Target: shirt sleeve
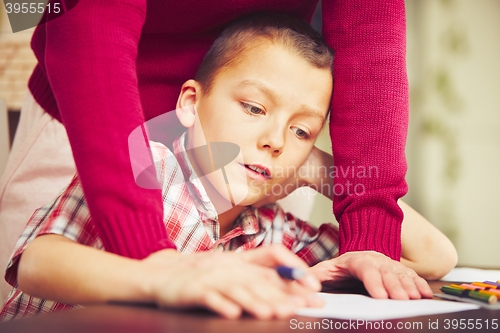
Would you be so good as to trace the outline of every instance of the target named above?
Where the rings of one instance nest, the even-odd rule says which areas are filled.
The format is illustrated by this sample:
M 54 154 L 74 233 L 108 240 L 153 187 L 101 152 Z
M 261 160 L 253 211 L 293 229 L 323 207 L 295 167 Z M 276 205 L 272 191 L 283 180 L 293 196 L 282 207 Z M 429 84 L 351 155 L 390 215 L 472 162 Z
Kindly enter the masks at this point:
M 175 247 L 168 237 L 162 221 L 163 212 L 160 189 L 146 189 L 136 185 L 129 156 L 128 137 L 133 130 L 145 123 L 138 88 L 136 61 L 140 37 L 146 14 L 146 1 L 101 1 L 81 0 L 74 8 L 63 15 L 39 27 L 43 32 L 46 42 L 44 59 L 40 59 L 40 69 L 46 73 L 71 144 L 77 169 L 92 217 L 106 250 L 124 256 L 141 259 L 158 250 Z
M 28 222 L 15 247 L 6 269 L 5 278 L 7 282 L 17 288 L 17 271 L 20 258 L 26 248 L 36 237 L 47 234 L 55 234 L 63 236 L 77 243 L 99 249 L 104 250 L 105 248 L 91 216 L 79 177 L 75 175 L 70 183 L 54 201 L 36 210 Z M 158 143 L 150 142 L 152 158 L 155 163 L 156 171 L 164 192 L 168 190 L 168 185 L 172 183 L 172 178 L 180 183 L 183 178 L 174 156 L 167 147 Z
M 27 247 L 36 237 L 47 234 L 54 234 L 61 235 L 77 243 L 92 247 L 99 249 L 103 249 L 103 245 L 92 222 L 79 179 L 75 176 L 68 187 L 52 202 L 34 212 L 16 245 L 7 267 L 5 278 L 8 283 L 15 287 L 17 286 L 17 271 L 20 258 L 22 254 Z
M 282 244 L 296 254 L 310 266 L 312 266 L 322 261 L 338 256 L 339 234 L 338 229 L 334 224 L 326 223 L 317 228 L 308 223 L 296 217 L 290 213 L 285 213 L 279 205 L 275 204 L 263 208 L 272 210 L 273 222 L 273 235 L 282 233 Z
M 403 214 L 396 201 L 408 191 L 405 177 L 407 166 L 404 151 L 407 133 L 408 113 L 408 91 L 405 51 L 406 44 L 405 9 L 403 0 L 364 1 L 336 0 L 322 0 L 323 34 L 327 43 L 335 50 L 334 69 L 334 86 L 330 127 L 333 154 L 337 171 L 334 180 L 334 212 L 339 223 L 340 241 L 340 254 L 350 251 L 373 250 L 383 253 L 396 260 L 400 260 L 401 250 L 401 225 Z

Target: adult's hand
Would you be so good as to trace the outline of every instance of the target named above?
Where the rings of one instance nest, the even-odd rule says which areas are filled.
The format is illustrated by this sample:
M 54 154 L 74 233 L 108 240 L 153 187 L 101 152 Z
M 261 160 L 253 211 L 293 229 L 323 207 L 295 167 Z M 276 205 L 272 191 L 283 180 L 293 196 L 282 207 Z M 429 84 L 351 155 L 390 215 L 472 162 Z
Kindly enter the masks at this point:
M 358 252 L 348 252 L 336 258 L 322 262 L 310 268 L 310 270 L 320 281 L 333 284 L 354 278 L 362 281 L 368 292 L 372 297 L 384 299 L 388 298 L 405 300 L 409 299 L 432 298 L 432 291 L 427 282 L 416 274 L 414 270 L 380 253 L 373 251 L 360 251 Z

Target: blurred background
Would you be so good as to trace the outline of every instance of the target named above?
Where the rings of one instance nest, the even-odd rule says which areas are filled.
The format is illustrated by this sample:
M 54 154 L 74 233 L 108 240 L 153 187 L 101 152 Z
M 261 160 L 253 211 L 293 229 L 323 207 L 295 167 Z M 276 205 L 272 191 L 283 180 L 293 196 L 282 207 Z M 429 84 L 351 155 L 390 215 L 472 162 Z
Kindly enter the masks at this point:
M 489 268 L 500 268 L 500 170 L 500 37 L 500 0 L 407 0 L 407 58 L 410 89 L 410 122 L 407 148 L 409 193 L 404 199 L 442 231 L 454 242 L 459 254 L 459 265 Z M 36 63 L 29 46 L 32 30 L 12 34 L 2 3 L 0 19 L 0 174 L 4 168 L 29 76 Z M 331 202 L 320 195 L 305 192 L 312 198 L 307 205 L 302 201 L 298 215 L 317 224 L 334 220 L 331 210 Z M 317 144 L 322 150 L 331 151 L 328 134 L 325 130 Z M 294 206 L 293 198 L 285 205 Z
M 500 39 L 500 1 L 494 0 L 446 0 L 432 1 L 408 0 L 407 5 L 408 45 L 408 65 L 410 88 L 410 128 L 407 149 L 409 170 L 407 178 L 411 189 L 406 197 L 409 202 L 452 239 L 457 248 L 461 265 L 489 266 L 500 267 L 500 242 L 497 238 L 500 233 Z

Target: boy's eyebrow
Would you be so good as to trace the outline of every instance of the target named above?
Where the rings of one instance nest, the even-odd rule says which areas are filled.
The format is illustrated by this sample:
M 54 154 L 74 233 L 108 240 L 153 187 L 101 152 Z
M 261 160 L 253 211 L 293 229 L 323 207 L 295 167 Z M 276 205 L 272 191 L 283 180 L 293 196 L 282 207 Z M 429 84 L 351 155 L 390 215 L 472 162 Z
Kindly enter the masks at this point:
M 321 121 L 322 124 L 325 120 L 325 117 L 318 112 L 311 109 L 304 105 L 301 105 L 301 113 L 306 116 L 313 117 L 314 117 Z
M 253 87 L 259 90 L 269 98 L 274 101 L 277 101 L 278 99 L 275 93 L 270 89 L 259 81 L 251 80 L 246 79 L 240 82 L 237 87 L 239 88 L 248 87 Z M 300 107 L 301 113 L 306 114 L 304 115 L 318 118 L 323 124 L 325 117 L 321 113 L 310 108 L 303 104 Z
M 269 98 L 273 100 L 273 101 L 277 101 L 278 99 L 275 93 L 269 88 L 265 85 L 258 81 L 252 80 L 247 79 L 240 82 L 237 87 L 240 88 L 249 87 L 253 87 L 258 89 L 259 90 Z

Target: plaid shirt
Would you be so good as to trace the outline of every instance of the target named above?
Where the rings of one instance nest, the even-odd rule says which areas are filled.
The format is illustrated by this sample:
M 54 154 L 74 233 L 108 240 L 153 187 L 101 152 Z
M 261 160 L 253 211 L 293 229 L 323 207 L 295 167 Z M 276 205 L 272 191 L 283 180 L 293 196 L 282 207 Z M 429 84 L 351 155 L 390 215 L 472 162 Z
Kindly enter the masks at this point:
M 161 185 L 164 211 L 164 221 L 167 232 L 179 251 L 185 252 L 212 251 L 241 251 L 277 243 L 282 244 L 307 262 L 310 266 L 338 255 L 338 230 L 333 224 L 324 224 L 317 229 L 285 212 L 276 204 L 268 205 L 260 208 L 248 207 L 241 212 L 235 222 L 232 230 L 221 238 L 219 236 L 219 225 L 215 208 L 210 200 L 200 180 L 195 174 L 187 156 L 184 145 L 185 134 L 173 144 L 175 155 L 167 148 L 161 144 L 151 142 L 150 146 L 158 177 Z M 0 313 L 0 321 L 42 313 L 81 307 L 38 298 L 30 296 L 17 289 L 17 270 L 20 258 L 24 250 L 35 237 L 46 234 L 55 234 L 62 235 L 78 243 L 105 250 L 91 218 L 78 177 L 75 176 L 69 186 L 51 203 L 35 211 L 17 243 L 6 270 L 5 279 L 14 287 L 8 297 Z

